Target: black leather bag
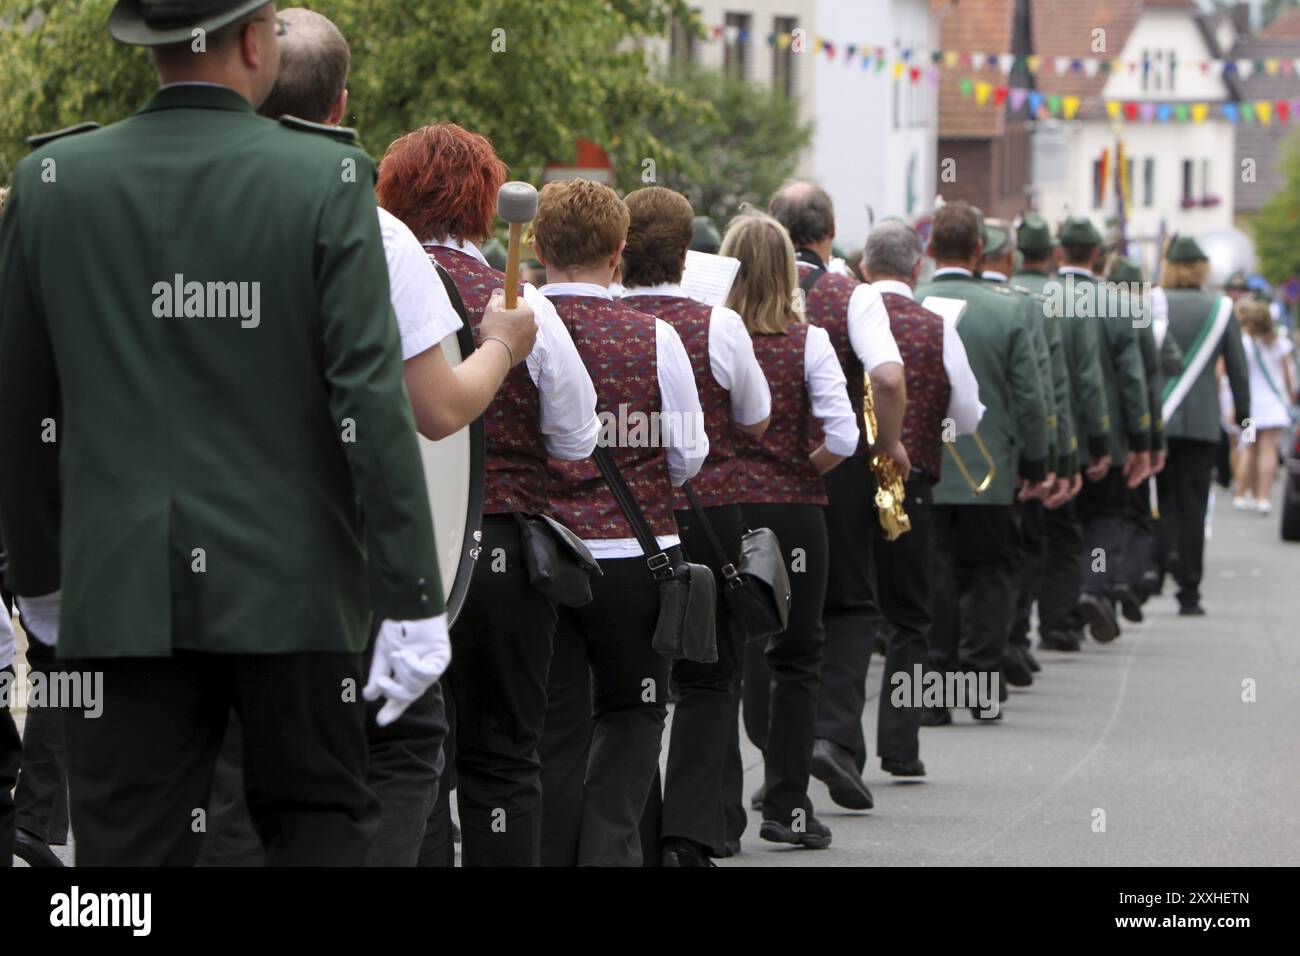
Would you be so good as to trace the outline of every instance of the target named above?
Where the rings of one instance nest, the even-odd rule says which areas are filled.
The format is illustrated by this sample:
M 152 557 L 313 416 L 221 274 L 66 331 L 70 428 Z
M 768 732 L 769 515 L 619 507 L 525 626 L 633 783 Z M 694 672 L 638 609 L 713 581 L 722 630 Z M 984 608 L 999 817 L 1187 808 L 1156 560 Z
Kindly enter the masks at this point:
M 699 663 L 714 663 L 718 660 L 715 615 L 717 595 L 714 575 L 707 566 L 682 561 L 676 563 L 661 549 L 640 507 L 608 450 L 598 446 L 593 453 L 593 457 L 625 518 L 631 527 L 647 559 L 647 565 L 659 588 L 660 608 L 652 645 L 656 652 L 669 659 L 684 659 Z
M 516 513 L 515 518 L 519 526 L 525 566 L 533 588 L 560 604 L 570 607 L 580 607 L 592 601 L 590 575 L 602 575 L 602 570 L 581 539 L 561 523 L 545 515 Z
M 730 561 L 701 504 L 688 482 L 683 489 L 722 570 L 722 595 L 734 620 L 748 640 L 762 639 L 783 632 L 787 627 L 791 602 L 791 587 L 780 544 L 774 532 L 767 528 L 746 530 L 741 541 L 741 553 L 737 565 Z

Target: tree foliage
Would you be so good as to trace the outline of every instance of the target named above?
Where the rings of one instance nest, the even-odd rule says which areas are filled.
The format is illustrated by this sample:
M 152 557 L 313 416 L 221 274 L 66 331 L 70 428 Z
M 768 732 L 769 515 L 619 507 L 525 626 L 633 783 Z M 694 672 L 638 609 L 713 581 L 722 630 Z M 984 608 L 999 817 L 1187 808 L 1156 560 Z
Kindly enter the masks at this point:
M 797 103 L 779 93 L 710 72 L 695 71 L 670 81 L 685 101 L 705 101 L 711 108 L 705 123 L 692 113 L 660 111 L 649 122 L 649 131 L 664 149 L 641 157 L 619 156 L 619 184 L 628 190 L 651 184 L 664 185 L 686 194 L 698 214 L 712 216 L 721 229 L 745 202 L 765 207 L 772 193 L 795 173 L 801 153 L 809 143 L 812 132 L 811 124 L 801 123 Z M 648 167 L 644 159 L 654 159 L 654 167 Z
M 1281 165 L 1285 178 L 1285 184 L 1254 217 L 1252 226 L 1261 272 L 1271 284 L 1280 284 L 1294 276 L 1300 276 L 1300 210 L 1300 138 L 1292 137 L 1284 147 Z
M 352 53 L 347 124 L 357 127 L 368 150 L 377 157 L 394 138 L 422 124 L 451 120 L 490 137 L 516 177 L 535 178 L 543 163 L 572 161 L 576 140 L 585 137 L 620 155 L 655 155 L 667 151 L 646 122 L 651 116 L 670 115 L 688 123 L 708 115 L 681 87 L 664 82 L 648 65 L 638 39 L 666 32 L 671 15 L 687 16 L 684 0 L 414 0 L 311 0 L 301 3 L 335 20 L 349 41 Z M 147 52 L 119 47 L 107 36 L 106 23 L 114 0 L 17 0 L 10 24 L 0 23 L 0 71 L 8 94 L 0 102 L 0 178 L 7 179 L 14 163 L 26 153 L 25 136 L 87 120 L 108 123 L 122 118 L 145 102 L 155 84 Z

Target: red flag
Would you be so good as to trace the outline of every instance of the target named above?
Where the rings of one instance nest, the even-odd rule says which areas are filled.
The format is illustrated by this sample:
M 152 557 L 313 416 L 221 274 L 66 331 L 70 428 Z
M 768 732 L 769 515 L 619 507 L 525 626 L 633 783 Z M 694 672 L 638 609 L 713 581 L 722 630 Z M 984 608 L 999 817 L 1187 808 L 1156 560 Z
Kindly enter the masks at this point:
M 1134 121 L 1138 118 L 1139 110 L 1138 104 L 1134 102 L 1126 102 L 1123 107 L 1124 116 L 1129 122 Z
M 1275 113 L 1280 123 L 1285 123 L 1289 121 L 1291 115 L 1291 111 L 1289 102 L 1285 100 L 1278 100 L 1275 105 Z
M 994 99 L 995 105 L 1001 106 L 1005 103 L 1009 92 L 1007 86 L 997 86 L 994 91 Z

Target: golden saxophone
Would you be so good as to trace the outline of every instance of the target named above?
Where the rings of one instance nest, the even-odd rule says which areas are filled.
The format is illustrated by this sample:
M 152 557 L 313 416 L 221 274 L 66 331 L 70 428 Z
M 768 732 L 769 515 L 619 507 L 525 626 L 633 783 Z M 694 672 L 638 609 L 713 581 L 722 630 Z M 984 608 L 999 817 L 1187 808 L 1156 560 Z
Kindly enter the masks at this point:
M 904 508 L 905 493 L 902 479 L 893 460 L 882 453 L 873 453 L 870 463 L 876 479 L 877 487 L 874 499 L 881 525 L 885 532 L 886 540 L 893 541 L 911 529 L 911 521 Z M 878 427 L 875 412 L 873 391 L 869 376 L 864 376 L 864 393 L 863 408 L 867 443 L 875 446 Z

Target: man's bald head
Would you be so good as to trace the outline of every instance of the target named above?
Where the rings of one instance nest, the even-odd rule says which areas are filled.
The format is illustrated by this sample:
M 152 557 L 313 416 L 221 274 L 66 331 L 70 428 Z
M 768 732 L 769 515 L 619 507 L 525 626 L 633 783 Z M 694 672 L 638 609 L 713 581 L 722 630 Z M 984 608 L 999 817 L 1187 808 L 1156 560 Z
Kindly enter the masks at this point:
M 772 197 L 769 212 L 786 228 L 795 247 L 811 247 L 833 239 L 835 232 L 833 201 L 824 189 L 805 182 L 795 182 L 784 187 Z
M 279 13 L 288 28 L 280 38 L 280 66 L 275 86 L 259 110 L 262 115 L 274 118 L 289 114 L 318 124 L 342 119 L 332 116 L 345 90 L 350 60 L 350 51 L 345 38 L 332 21 L 316 12 L 301 8 L 288 8 Z

